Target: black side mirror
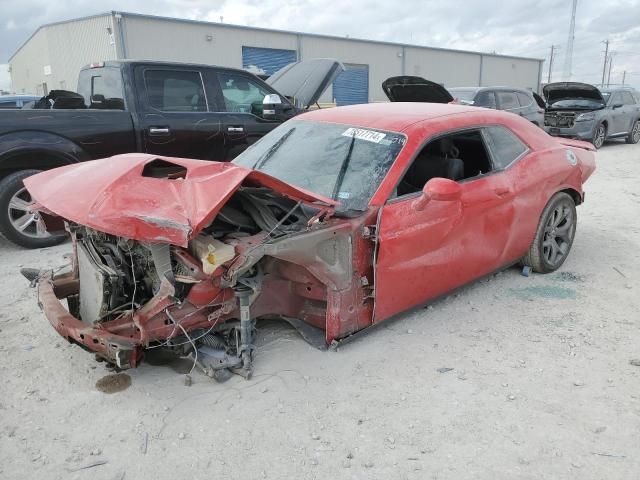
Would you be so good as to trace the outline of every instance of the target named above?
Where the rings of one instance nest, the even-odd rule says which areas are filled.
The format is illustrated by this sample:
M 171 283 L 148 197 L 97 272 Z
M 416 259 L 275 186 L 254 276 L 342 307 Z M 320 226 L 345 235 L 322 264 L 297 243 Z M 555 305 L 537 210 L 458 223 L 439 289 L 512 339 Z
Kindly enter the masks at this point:
M 615 104 L 611 107 L 614 109 L 620 108 L 623 107 L 623 104 Z
M 283 110 L 283 106 L 281 97 L 277 94 L 266 94 L 263 100 L 263 118 L 268 119 L 277 119 Z

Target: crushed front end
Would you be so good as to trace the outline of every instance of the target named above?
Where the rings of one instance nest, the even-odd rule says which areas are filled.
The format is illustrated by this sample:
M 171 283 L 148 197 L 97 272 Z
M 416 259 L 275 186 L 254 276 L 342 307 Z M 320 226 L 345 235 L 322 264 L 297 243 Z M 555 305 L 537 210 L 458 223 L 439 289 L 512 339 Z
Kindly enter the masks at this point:
M 256 319 L 267 318 L 284 319 L 298 329 L 305 339 L 316 345 L 326 345 L 371 324 L 372 245 L 360 233 L 369 215 L 354 219 L 332 218 L 330 208 L 304 202 L 251 182 L 245 182 L 227 199 L 214 218 L 183 246 L 144 238 L 134 239 L 101 231 L 67 219 L 67 227 L 72 239 L 73 250 L 68 267 L 57 273 L 41 271 L 36 278 L 39 303 L 49 321 L 59 334 L 122 370 L 137 366 L 148 349 L 169 349 L 181 356 L 190 355 L 205 374 L 217 379 L 226 378 L 230 371 L 250 378 L 255 348 Z

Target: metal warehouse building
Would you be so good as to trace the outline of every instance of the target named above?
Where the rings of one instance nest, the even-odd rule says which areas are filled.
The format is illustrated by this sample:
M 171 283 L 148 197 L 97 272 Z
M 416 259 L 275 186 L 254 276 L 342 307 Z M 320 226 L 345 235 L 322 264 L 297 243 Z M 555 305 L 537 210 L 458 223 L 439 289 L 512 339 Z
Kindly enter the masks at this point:
M 539 90 L 543 60 L 385 42 L 239 26 L 234 25 L 151 16 L 116 11 L 42 26 L 17 51 L 9 60 L 13 91 L 20 93 L 46 94 L 51 89 L 75 90 L 79 69 L 89 63 L 118 59 L 138 59 L 188 62 L 244 68 L 255 73 L 271 74 L 283 66 L 296 60 L 320 57 L 337 58 L 345 64 L 346 70 L 337 79 L 321 100 L 341 105 L 387 100 L 380 86 L 387 77 L 398 75 L 417 75 L 443 84 L 448 87 L 504 85 Z

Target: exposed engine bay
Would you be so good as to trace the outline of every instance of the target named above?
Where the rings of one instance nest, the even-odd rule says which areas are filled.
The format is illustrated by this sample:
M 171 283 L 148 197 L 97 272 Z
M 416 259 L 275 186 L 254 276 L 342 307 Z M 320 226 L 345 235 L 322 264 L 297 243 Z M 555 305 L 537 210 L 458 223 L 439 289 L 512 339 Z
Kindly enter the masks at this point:
M 579 113 L 571 111 L 547 111 L 544 116 L 544 122 L 545 126 L 565 128 L 572 128 L 576 117 Z
M 371 304 L 367 300 L 366 279 L 354 289 L 353 244 L 353 227 L 344 221 L 334 222 L 327 215 L 327 209 L 294 200 L 263 186 L 241 186 L 228 200 L 209 224 L 190 240 L 186 248 L 170 244 L 138 241 L 102 232 L 69 221 L 67 227 L 72 236 L 74 249 L 70 271 L 54 276 L 46 272 L 40 272 L 39 289 L 41 303 L 50 295 L 67 300 L 68 312 L 54 312 L 60 321 L 49 319 L 56 329 L 69 340 L 90 350 L 119 369 L 136 367 L 147 349 L 168 349 L 180 356 L 190 356 L 204 374 L 221 381 L 234 373 L 250 378 L 257 318 L 277 318 L 289 321 L 311 344 L 324 346 L 340 335 L 362 328 L 361 314 L 365 311 L 370 319 Z M 339 305 L 349 298 L 349 314 L 342 315 L 341 326 L 331 322 L 330 304 Z

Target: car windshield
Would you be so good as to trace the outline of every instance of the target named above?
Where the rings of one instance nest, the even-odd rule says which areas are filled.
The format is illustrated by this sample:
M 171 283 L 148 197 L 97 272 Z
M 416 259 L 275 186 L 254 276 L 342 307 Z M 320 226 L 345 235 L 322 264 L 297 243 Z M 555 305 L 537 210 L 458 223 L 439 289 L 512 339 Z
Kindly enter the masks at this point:
M 476 94 L 477 90 L 473 89 L 465 89 L 453 88 L 448 90 L 453 97 L 458 99 L 466 103 L 473 103 L 474 98 Z
M 598 100 L 590 99 L 572 98 L 574 99 L 562 99 L 551 103 L 550 106 L 554 108 L 562 108 L 585 109 L 597 109 L 602 108 L 606 105 Z
M 301 120 L 291 120 L 281 125 L 238 156 L 232 163 L 245 167 L 256 169 L 288 183 L 326 197 L 339 201 L 338 212 L 367 210 L 369 201 L 379 186 L 405 143 L 406 137 L 399 133 L 355 127 L 349 125 Z

